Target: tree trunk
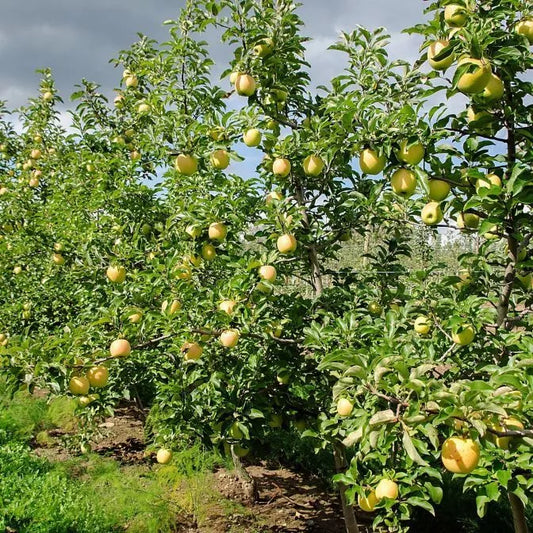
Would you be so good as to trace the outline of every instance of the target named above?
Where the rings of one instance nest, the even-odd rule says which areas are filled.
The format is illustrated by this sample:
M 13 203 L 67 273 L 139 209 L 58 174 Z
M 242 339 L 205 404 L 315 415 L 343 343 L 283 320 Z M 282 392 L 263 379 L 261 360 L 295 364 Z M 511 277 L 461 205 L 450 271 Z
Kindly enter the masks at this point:
M 234 445 L 231 445 L 231 453 L 232 459 L 236 472 L 237 476 L 242 484 L 244 494 L 249 503 L 253 503 L 258 500 L 258 491 L 256 481 L 252 478 L 243 465 L 239 458 L 236 454 L 234 449 Z
M 338 483 L 338 485 L 345 524 L 346 533 L 359 533 L 359 530 L 353 506 L 349 504 L 346 495 L 346 486 L 342 483 Z M 333 450 L 336 472 L 339 473 L 344 473 L 348 467 L 344 445 L 341 443 L 335 443 L 333 446 Z
M 526 522 L 525 511 L 524 506 L 521 500 L 512 492 L 508 492 L 508 496 L 511 507 L 514 527 L 515 533 L 528 533 L 528 527 Z

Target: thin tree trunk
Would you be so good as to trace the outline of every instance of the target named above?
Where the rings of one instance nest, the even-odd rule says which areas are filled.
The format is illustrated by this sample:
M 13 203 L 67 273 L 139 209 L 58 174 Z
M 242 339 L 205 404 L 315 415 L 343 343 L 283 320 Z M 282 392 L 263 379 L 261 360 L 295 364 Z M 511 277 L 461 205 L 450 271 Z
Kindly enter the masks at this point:
M 353 506 L 349 504 L 346 494 L 346 487 L 343 482 L 338 484 L 341 502 L 345 523 L 346 533 L 359 533 L 359 530 Z M 336 472 L 339 473 L 343 473 L 347 470 L 348 466 L 345 451 L 345 446 L 341 443 L 335 443 L 333 446 L 333 450 Z
M 253 503 L 258 500 L 258 491 L 256 481 L 252 478 L 243 465 L 240 459 L 236 454 L 234 449 L 234 445 L 231 445 L 231 453 L 232 459 L 236 472 L 237 476 L 241 482 L 243 489 L 243 491 L 249 503 Z
M 508 492 L 508 496 L 511 507 L 514 527 L 515 533 L 528 533 L 528 527 L 526 522 L 525 511 L 524 506 L 521 500 L 512 492 Z

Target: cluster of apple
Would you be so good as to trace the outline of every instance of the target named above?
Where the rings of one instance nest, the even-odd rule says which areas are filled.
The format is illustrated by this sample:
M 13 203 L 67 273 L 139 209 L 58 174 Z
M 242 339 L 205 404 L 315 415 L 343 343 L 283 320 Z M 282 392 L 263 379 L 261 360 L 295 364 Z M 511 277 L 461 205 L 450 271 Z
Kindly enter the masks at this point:
M 398 499 L 399 493 L 399 488 L 396 482 L 390 479 L 381 479 L 374 489 L 364 496 L 358 495 L 358 506 L 364 511 L 369 512 L 373 512 L 377 504 L 382 500 L 386 498 L 393 500 Z
M 109 374 L 108 368 L 102 365 L 98 365 L 90 368 L 85 375 L 76 375 L 72 377 L 69 382 L 69 391 L 74 395 L 79 396 L 78 402 L 81 407 L 85 407 L 99 398 L 99 394 L 89 394 L 90 388 L 102 388 L 107 385 Z
M 471 324 L 463 323 L 454 328 L 451 333 L 451 338 L 454 343 L 460 346 L 465 346 L 473 342 L 475 335 L 475 329 Z M 413 327 L 416 333 L 423 336 L 428 334 L 432 327 L 432 321 L 426 315 L 420 315 L 415 319 Z

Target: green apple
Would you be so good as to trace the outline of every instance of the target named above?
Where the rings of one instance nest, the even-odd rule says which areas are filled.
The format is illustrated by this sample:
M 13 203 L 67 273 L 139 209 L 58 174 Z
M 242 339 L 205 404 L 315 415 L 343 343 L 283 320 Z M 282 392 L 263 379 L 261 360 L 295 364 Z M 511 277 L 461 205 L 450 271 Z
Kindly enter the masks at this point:
M 308 155 L 303 162 L 303 168 L 305 174 L 312 177 L 316 177 L 321 174 L 325 166 L 324 162 L 320 156 L 314 155 Z
M 415 319 L 414 326 L 414 331 L 421 335 L 426 335 L 430 331 L 432 323 L 430 319 L 426 316 L 421 315 Z
M 369 148 L 365 148 L 360 154 L 359 161 L 360 167 L 363 173 L 371 175 L 376 175 L 380 173 L 385 168 L 386 162 L 386 158 L 384 154 L 380 154 L 376 151 Z
M 291 378 L 289 371 L 285 369 L 283 369 L 278 372 L 277 377 L 277 382 L 281 385 L 287 385 L 290 381 L 290 376 Z
M 452 339 L 455 344 L 463 346 L 470 344 L 474 339 L 475 335 L 475 331 L 472 325 L 468 324 L 462 324 L 453 330 L 452 335 Z
M 220 149 L 212 153 L 210 157 L 210 161 L 212 165 L 215 169 L 222 170 L 226 169 L 229 166 L 230 160 L 228 152 L 226 150 Z
M 176 171 L 183 175 L 190 176 L 196 172 L 198 168 L 198 164 L 196 158 L 190 155 L 184 154 L 179 154 L 175 160 L 175 167 Z
M 406 138 L 400 142 L 400 148 L 395 153 L 399 161 L 415 166 L 419 164 L 424 158 L 425 152 L 423 145 L 419 143 L 416 143 L 409 146 Z
M 254 46 L 253 50 L 256 55 L 261 58 L 267 57 L 272 54 L 274 47 L 274 41 L 270 38 L 264 38 L 258 43 Z
M 243 135 L 243 140 L 245 145 L 249 147 L 257 147 L 261 142 L 262 135 L 260 131 L 256 128 L 252 128 L 247 130 Z
M 492 190 L 493 188 L 498 194 L 501 190 L 502 184 L 501 178 L 497 174 L 493 173 L 490 173 L 477 179 L 475 187 L 478 194 L 482 189 Z
M 517 33 L 526 37 L 531 45 L 533 42 L 533 17 L 527 17 L 518 22 L 515 28 Z
M 397 194 L 406 198 L 410 197 L 414 193 L 416 188 L 417 180 L 415 175 L 413 171 L 404 168 L 400 168 L 394 172 L 391 178 L 391 183 L 393 191 Z
M 466 9 L 463 5 L 455 4 L 450 4 L 445 7 L 444 14 L 444 19 L 447 24 L 451 27 L 455 28 L 462 27 L 465 25 L 468 18 L 468 13 Z
M 443 214 L 439 202 L 432 201 L 425 205 L 421 212 L 421 218 L 423 222 L 427 225 L 436 225 L 441 222 L 443 218 Z
M 487 103 L 495 102 L 499 100 L 503 97 L 505 90 L 504 85 L 502 81 L 499 77 L 492 73 L 490 78 L 488 82 L 480 96 L 483 101 Z
M 467 95 L 481 93 L 490 81 L 492 72 L 491 64 L 485 59 L 481 60 L 470 57 L 464 57 L 458 61 L 458 67 L 465 65 L 469 66 L 468 70 L 461 75 L 457 83 L 457 89 Z
M 449 195 L 451 188 L 450 184 L 447 181 L 435 179 L 430 179 L 428 183 L 429 193 L 429 198 L 435 202 L 441 202 Z
M 455 55 L 452 49 L 448 54 L 443 58 L 437 61 L 436 62 L 434 58 L 442 52 L 446 48 L 450 45 L 448 40 L 437 40 L 431 44 L 428 48 L 427 54 L 427 58 L 430 65 L 434 70 L 445 70 L 452 65 L 455 59 Z
M 466 229 L 478 229 L 480 221 L 480 217 L 473 213 L 466 212 L 462 212 L 457 215 L 457 227 L 460 229 L 468 228 Z
M 373 301 L 368 304 L 368 309 L 371 314 L 376 315 L 380 315 L 382 311 L 382 307 L 379 302 Z

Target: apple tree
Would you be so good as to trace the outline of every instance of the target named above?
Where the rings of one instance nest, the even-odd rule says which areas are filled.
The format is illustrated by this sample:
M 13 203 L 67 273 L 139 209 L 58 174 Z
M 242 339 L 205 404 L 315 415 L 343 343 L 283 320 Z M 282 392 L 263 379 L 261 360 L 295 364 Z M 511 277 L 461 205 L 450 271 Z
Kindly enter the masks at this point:
M 50 72 L 44 70 L 39 96 L 18 112 L 21 134 L 4 118 L 0 131 L 2 290 L 2 366 L 13 380 L 73 397 L 84 446 L 95 430 L 94 422 L 124 397 L 150 407 L 147 430 L 164 464 L 172 457 L 165 451 L 198 439 L 229 451 L 251 497 L 256 490 L 240 460 L 251 449 L 259 454 L 265 442 L 284 429 L 333 453 L 347 531 L 358 531 L 353 503 L 372 516 L 375 529 L 405 531 L 415 507 L 433 513 L 452 474 L 475 494 L 480 516 L 490 502 L 509 497 L 516 532 L 527 531 L 524 509 L 531 495 L 531 286 L 531 83 L 526 72 L 531 69 L 532 17 L 524 0 L 433 2 L 426 8 L 429 20 L 406 31 L 422 37 L 421 59 L 414 64 L 389 58 L 386 32 L 361 28 L 342 34 L 330 53 L 346 60 L 343 73 L 313 91 L 297 7 L 287 1 L 205 1 L 188 3 L 178 20 L 167 21 L 170 40 L 160 44 L 144 37 L 114 60 L 124 73 L 111 106 L 95 84 L 84 79 L 72 99 L 77 102 L 69 131 L 61 128 L 56 104 L 60 101 Z M 427 253 L 437 234 L 450 238 L 460 231 L 477 245 L 455 259 L 462 267 L 451 277 L 438 255 Z M 214 35 L 229 47 L 233 56 L 219 87 L 213 83 L 209 41 Z M 346 253 L 349 239 L 364 241 L 362 265 Z M 424 261 L 412 261 L 424 247 Z

